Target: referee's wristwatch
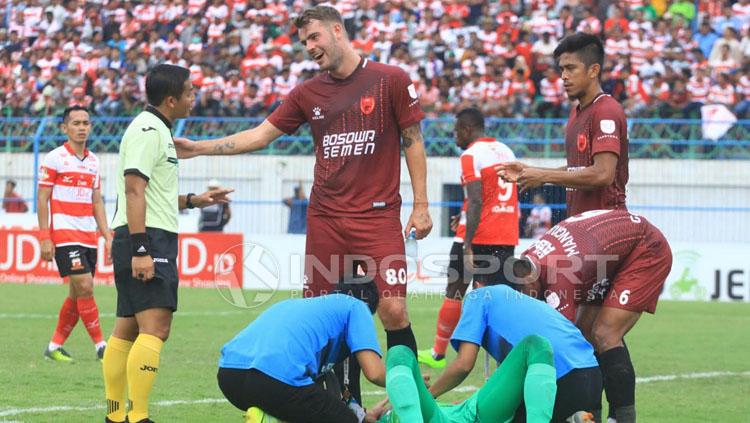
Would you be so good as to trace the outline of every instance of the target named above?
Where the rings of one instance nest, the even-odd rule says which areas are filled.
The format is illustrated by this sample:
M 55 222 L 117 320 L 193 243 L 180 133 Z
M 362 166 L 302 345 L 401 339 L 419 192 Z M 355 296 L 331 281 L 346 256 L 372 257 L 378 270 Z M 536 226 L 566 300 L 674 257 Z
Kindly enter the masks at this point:
M 194 195 L 195 197 L 195 194 L 193 193 L 188 193 L 186 196 L 186 207 L 187 209 L 191 209 L 195 208 L 195 206 L 192 202 L 191 200 Z

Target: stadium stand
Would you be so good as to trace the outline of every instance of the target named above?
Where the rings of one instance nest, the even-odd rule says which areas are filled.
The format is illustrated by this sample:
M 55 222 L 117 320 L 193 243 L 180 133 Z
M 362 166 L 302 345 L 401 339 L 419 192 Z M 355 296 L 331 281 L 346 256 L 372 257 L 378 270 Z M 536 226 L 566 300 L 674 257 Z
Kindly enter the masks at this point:
M 569 107 L 561 84 L 550 68 L 550 54 L 561 37 L 575 31 L 592 32 L 605 38 L 607 54 L 603 75 L 604 88 L 625 103 L 630 117 L 697 118 L 703 103 L 725 104 L 741 119 L 750 112 L 750 1 L 592 1 L 588 0 L 410 1 L 335 0 L 328 3 L 341 10 L 349 34 L 363 55 L 404 68 L 416 83 L 429 116 L 439 117 L 476 102 L 490 115 L 501 117 L 563 117 Z M 48 0 L 10 1 L 0 1 L 0 108 L 3 116 L 49 116 L 70 104 L 88 105 L 99 115 L 132 115 L 142 107 L 144 75 L 148 68 L 163 61 L 189 67 L 198 92 L 195 115 L 235 117 L 262 116 L 274 109 L 295 84 L 313 75 L 318 65 L 304 57 L 291 21 L 303 8 L 317 2 L 259 0 L 117 1 Z

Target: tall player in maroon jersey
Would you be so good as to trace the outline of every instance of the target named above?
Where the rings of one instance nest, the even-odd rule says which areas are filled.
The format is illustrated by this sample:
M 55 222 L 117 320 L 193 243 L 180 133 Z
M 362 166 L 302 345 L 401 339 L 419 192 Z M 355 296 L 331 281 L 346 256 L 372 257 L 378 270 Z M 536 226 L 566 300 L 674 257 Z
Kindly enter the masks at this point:
M 314 181 L 308 211 L 305 274 L 305 295 L 320 295 L 333 288 L 345 273 L 354 273 L 353 264 L 344 259 L 346 255 L 367 256 L 360 264 L 377 284 L 382 296 L 377 312 L 386 330 L 388 347 L 406 345 L 416 352 L 416 342 L 410 325 L 406 307 L 406 267 L 400 217 L 400 153 L 403 148 L 412 184 L 414 208 L 403 232 L 416 229 L 417 239 L 424 238 L 432 228 L 426 191 L 426 162 L 420 123 L 423 116 L 415 87 L 402 69 L 361 58 L 351 46 L 340 15 L 333 7 L 317 6 L 303 12 L 295 21 L 301 42 L 323 72 L 293 89 L 282 104 L 257 127 L 213 141 L 197 142 L 181 139 L 175 140 L 179 156 L 238 154 L 262 149 L 284 133 L 292 134 L 305 122 L 309 123 L 314 141 L 316 157 Z
M 622 210 L 592 210 L 568 218 L 551 229 L 523 253 L 520 260 L 514 262 L 512 267 L 514 276 L 522 280 L 524 291 L 546 301 L 579 327 L 584 335 L 595 347 L 602 372 L 608 400 L 618 423 L 635 421 L 635 374 L 630 357 L 623 343 L 623 337 L 636 323 L 642 312 L 654 313 L 662 287 L 671 269 L 672 255 L 669 244 L 661 232 L 644 218 Z
M 568 98 L 579 102 L 571 111 L 565 131 L 567 166 L 556 169 L 532 167 L 520 162 L 497 166 L 498 174 L 509 182 L 517 182 L 521 191 L 537 187 L 547 183 L 565 186 L 567 190 L 567 215 L 572 216 L 588 210 L 601 209 L 625 209 L 625 189 L 628 179 L 628 140 L 626 118 L 621 105 L 613 98 L 601 91 L 600 74 L 604 58 L 604 49 L 599 37 L 584 33 L 577 33 L 564 38 L 554 51 L 554 57 L 562 73 L 562 78 Z

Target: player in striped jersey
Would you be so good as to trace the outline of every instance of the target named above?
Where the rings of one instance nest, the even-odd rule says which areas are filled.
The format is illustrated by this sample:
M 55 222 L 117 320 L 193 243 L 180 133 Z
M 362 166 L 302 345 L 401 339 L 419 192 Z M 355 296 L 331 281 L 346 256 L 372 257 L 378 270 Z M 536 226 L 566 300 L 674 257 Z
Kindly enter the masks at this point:
M 88 110 L 80 105 L 65 108 L 61 130 L 67 137 L 66 143 L 46 155 L 40 169 L 37 207 L 43 260 L 50 261 L 54 258 L 61 277 L 69 277 L 69 293 L 60 310 L 58 322 L 51 341 L 44 354 L 47 359 L 64 362 L 73 362 L 72 358 L 62 347 L 80 317 L 95 345 L 97 358 L 102 359 L 106 344 L 103 338 L 99 322 L 98 309 L 93 296 L 93 281 L 97 260 L 97 227 L 104 238 L 108 252 L 112 237 L 107 223 L 104 205 L 100 190 L 99 159 L 85 147 L 91 128 Z

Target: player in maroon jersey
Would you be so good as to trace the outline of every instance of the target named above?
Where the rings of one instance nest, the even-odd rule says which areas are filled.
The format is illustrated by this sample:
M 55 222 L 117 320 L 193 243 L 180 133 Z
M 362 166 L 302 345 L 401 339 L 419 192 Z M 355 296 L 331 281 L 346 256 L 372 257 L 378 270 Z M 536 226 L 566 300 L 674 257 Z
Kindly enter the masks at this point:
M 628 179 L 628 141 L 626 117 L 620 104 L 613 98 L 601 90 L 600 75 L 605 54 L 600 38 L 589 34 L 577 33 L 563 39 L 554 52 L 554 57 L 562 73 L 562 79 L 569 99 L 578 101 L 577 106 L 572 108 L 565 131 L 567 166 L 555 169 L 532 167 L 519 162 L 497 166 L 498 174 L 509 182 L 517 182 L 521 191 L 537 187 L 547 183 L 565 186 L 567 190 L 567 215 L 572 216 L 588 210 L 601 209 L 625 209 L 625 189 Z
M 623 343 L 623 337 L 636 323 L 642 312 L 654 313 L 664 283 L 671 269 L 672 255 L 669 244 L 660 231 L 643 217 L 632 214 L 625 210 L 591 210 L 566 219 L 551 229 L 524 252 L 519 260 L 513 261 L 512 273 L 522 284 L 522 291 L 546 301 L 579 327 L 584 335 L 595 347 L 602 372 L 608 400 L 618 423 L 635 421 L 635 374 L 630 357 Z
M 406 307 L 406 266 L 400 218 L 400 154 L 403 149 L 412 184 L 414 208 L 403 232 L 416 229 L 417 239 L 424 238 L 432 228 L 426 191 L 426 161 L 420 123 L 423 116 L 416 90 L 407 74 L 399 68 L 361 58 L 351 46 L 340 15 L 333 7 L 317 6 L 303 12 L 295 21 L 301 42 L 323 72 L 295 87 L 280 106 L 257 127 L 213 141 L 193 142 L 183 139 L 175 140 L 179 156 L 185 158 L 200 155 L 238 154 L 261 149 L 280 136 L 293 133 L 305 122 L 309 123 L 314 141 L 316 157 L 313 186 L 308 209 L 305 274 L 305 295 L 320 295 L 329 291 L 343 275 L 350 276 L 360 267 L 376 281 L 382 297 L 377 310 L 387 334 L 388 348 L 399 344 L 408 346 L 416 353 L 416 342 L 410 325 Z M 344 259 L 347 255 L 362 255 L 356 264 Z

